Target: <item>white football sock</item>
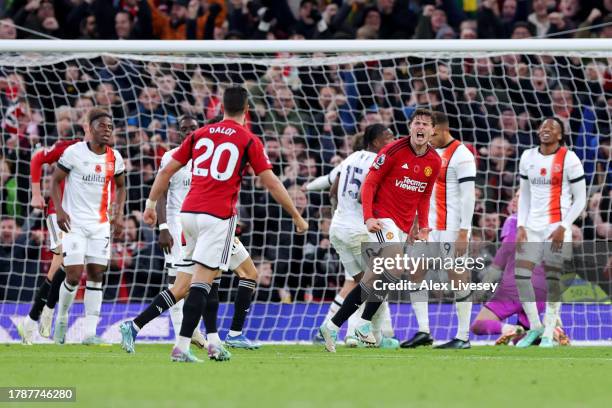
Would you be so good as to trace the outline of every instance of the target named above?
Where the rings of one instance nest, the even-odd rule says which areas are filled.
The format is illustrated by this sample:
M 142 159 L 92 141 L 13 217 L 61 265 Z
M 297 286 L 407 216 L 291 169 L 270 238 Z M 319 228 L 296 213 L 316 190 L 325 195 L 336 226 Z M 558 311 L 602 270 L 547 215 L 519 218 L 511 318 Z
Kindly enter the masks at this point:
M 535 301 L 535 292 L 531 281 L 532 271 L 525 268 L 516 268 L 515 273 L 515 279 L 517 288 L 522 305 L 530 324 L 530 329 L 538 329 L 542 327 L 542 324 L 540 320 L 536 302 Z
M 347 335 L 354 336 L 355 330 L 358 326 L 360 322 L 360 318 L 362 314 L 365 307 L 365 302 L 361 304 L 361 305 L 350 317 L 347 324 Z
M 412 306 L 414 312 L 418 323 L 418 332 L 430 333 L 429 321 L 428 308 L 428 303 L 429 295 L 427 290 L 416 291 L 410 292 L 410 299 Z
M 179 335 L 175 346 L 176 347 L 180 350 L 185 353 L 189 351 L 191 340 L 192 339 L 188 337 L 184 337 Z
M 338 294 L 339 295 L 336 295 L 333 302 L 331 303 L 328 311 L 324 321 L 327 321 L 331 319 L 341 307 L 344 300 L 344 298 Z
M 468 341 L 469 337 L 470 319 L 471 318 L 472 302 L 465 301 L 461 302 L 456 302 L 456 309 L 458 320 L 458 326 L 456 338 L 464 341 Z
M 547 302 L 546 306 L 546 310 L 544 318 L 544 330 L 543 337 L 548 337 L 552 339 L 553 337 L 554 329 L 556 328 L 557 318 L 560 310 L 561 302 Z
M 184 299 L 182 299 L 175 303 L 170 309 L 170 315 L 171 321 L 174 331 L 175 338 L 179 336 L 181 326 L 183 318 L 183 311 Z M 197 326 L 195 330 L 198 330 Z
M 96 331 L 101 309 L 103 293 L 102 290 L 102 282 L 87 281 L 84 299 L 85 317 L 83 333 L 85 339 L 96 335 Z
M 209 342 L 210 343 L 216 345 L 220 345 L 221 343 L 221 341 L 218 333 L 207 333 L 207 339 Z
M 73 302 L 76 295 L 76 290 L 78 285 L 73 286 L 68 283 L 65 279 L 60 288 L 58 303 L 58 320 L 67 321 L 68 317 L 68 312 Z

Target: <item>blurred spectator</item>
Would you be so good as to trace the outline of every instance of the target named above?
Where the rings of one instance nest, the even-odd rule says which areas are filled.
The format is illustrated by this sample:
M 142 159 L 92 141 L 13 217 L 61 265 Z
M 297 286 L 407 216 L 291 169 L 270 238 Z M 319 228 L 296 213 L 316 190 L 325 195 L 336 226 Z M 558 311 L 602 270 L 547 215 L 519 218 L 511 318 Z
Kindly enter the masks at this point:
M 420 17 L 419 18 L 414 38 L 417 39 L 436 39 L 441 29 L 445 29 L 442 34 L 444 34 L 444 31 L 453 30 L 447 24 L 447 15 L 444 10 L 435 8 L 433 5 L 429 4 L 424 6 Z
M 305 131 L 304 126 L 312 125 L 312 119 L 307 118 L 307 116 L 301 109 L 297 109 L 293 93 L 288 87 L 275 90 L 272 108 L 266 114 L 264 121 L 264 129 L 268 130 L 272 130 L 279 133 L 288 125 L 292 126 L 297 129 L 299 135 L 305 135 Z
M 154 36 L 163 40 L 198 39 L 212 39 L 212 35 L 215 25 L 220 26 L 222 25 L 226 15 L 225 4 L 224 0 L 209 0 L 203 4 L 208 8 L 199 16 L 201 4 L 198 0 L 175 0 L 172 4 L 169 15 L 161 12 L 156 6 L 153 0 L 146 0 L 147 2 L 142 2 L 139 6 L 144 8 L 148 7 L 151 11 L 151 21 L 152 31 Z M 208 36 L 205 35 L 208 30 Z
M 6 17 L 0 19 L 0 40 L 13 40 L 17 38 L 17 31 L 14 26 L 14 21 L 10 18 Z
M 158 88 L 151 86 L 146 86 L 141 91 L 138 100 L 137 109 L 131 112 L 127 121 L 127 125 L 139 127 L 147 130 L 151 134 L 159 134 L 166 141 L 166 132 L 168 127 L 175 127 L 177 122 L 177 118 L 170 113 L 166 112 L 164 108 L 161 104 L 161 96 Z
M 14 217 L 19 215 L 23 215 L 21 206 L 18 201 L 17 196 L 17 180 L 12 174 L 10 165 L 4 158 L 0 157 L 0 203 L 3 215 Z
M 56 8 L 54 2 L 50 0 L 28 0 L 26 4 L 21 7 L 13 16 L 14 23 L 30 31 L 28 32 L 22 31 L 18 38 L 39 39 L 43 39 L 51 37 L 56 37 L 60 38 L 66 36 L 63 30 L 64 24 L 63 18 L 58 21 L 56 14 Z M 56 2 L 61 5 L 64 6 L 64 2 Z M 65 14 L 60 13 L 60 17 Z

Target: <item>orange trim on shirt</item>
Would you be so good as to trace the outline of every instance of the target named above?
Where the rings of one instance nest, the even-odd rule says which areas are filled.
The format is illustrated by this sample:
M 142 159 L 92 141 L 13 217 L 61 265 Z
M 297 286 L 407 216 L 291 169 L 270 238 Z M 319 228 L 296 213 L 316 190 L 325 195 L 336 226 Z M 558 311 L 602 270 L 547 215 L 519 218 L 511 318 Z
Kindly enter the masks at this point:
M 436 223 L 435 230 L 446 230 L 447 222 L 447 204 L 446 189 L 447 179 L 446 181 L 448 166 L 454 153 L 461 143 L 457 140 L 454 140 L 444 151 L 441 156 L 442 164 L 434 189 L 435 189 L 434 194 L 436 201 Z
M 554 155 L 552 167 L 550 170 L 551 174 L 551 185 L 549 201 L 549 223 L 556 223 L 561 221 L 561 199 L 565 157 L 568 151 L 566 147 L 561 147 Z
M 104 166 L 105 176 L 105 181 L 103 187 L 102 196 L 100 204 L 99 212 L 100 216 L 100 224 L 108 221 L 108 205 L 109 184 L 114 177 L 115 165 L 115 156 L 113 151 L 111 147 L 106 147 L 105 168 Z

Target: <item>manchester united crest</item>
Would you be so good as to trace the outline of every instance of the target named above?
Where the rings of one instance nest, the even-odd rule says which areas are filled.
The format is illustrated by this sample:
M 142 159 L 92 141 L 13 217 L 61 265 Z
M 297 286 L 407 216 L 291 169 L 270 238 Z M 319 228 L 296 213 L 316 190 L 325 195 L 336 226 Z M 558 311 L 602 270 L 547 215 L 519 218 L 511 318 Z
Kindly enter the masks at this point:
M 387 240 L 392 240 L 394 236 L 393 232 L 387 232 L 386 237 Z
M 424 170 L 424 172 L 425 176 L 429 177 L 429 175 L 430 177 L 433 171 L 431 167 L 430 166 L 426 166 Z

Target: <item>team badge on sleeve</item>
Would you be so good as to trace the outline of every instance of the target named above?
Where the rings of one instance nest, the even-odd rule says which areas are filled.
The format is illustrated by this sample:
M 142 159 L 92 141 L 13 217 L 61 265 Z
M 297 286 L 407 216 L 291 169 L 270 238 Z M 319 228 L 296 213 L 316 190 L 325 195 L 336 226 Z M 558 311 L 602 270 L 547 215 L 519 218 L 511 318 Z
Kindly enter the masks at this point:
M 386 156 L 384 155 L 386 154 L 381 154 L 383 155 L 378 156 L 372 166 L 374 169 L 378 169 L 384 164 Z

